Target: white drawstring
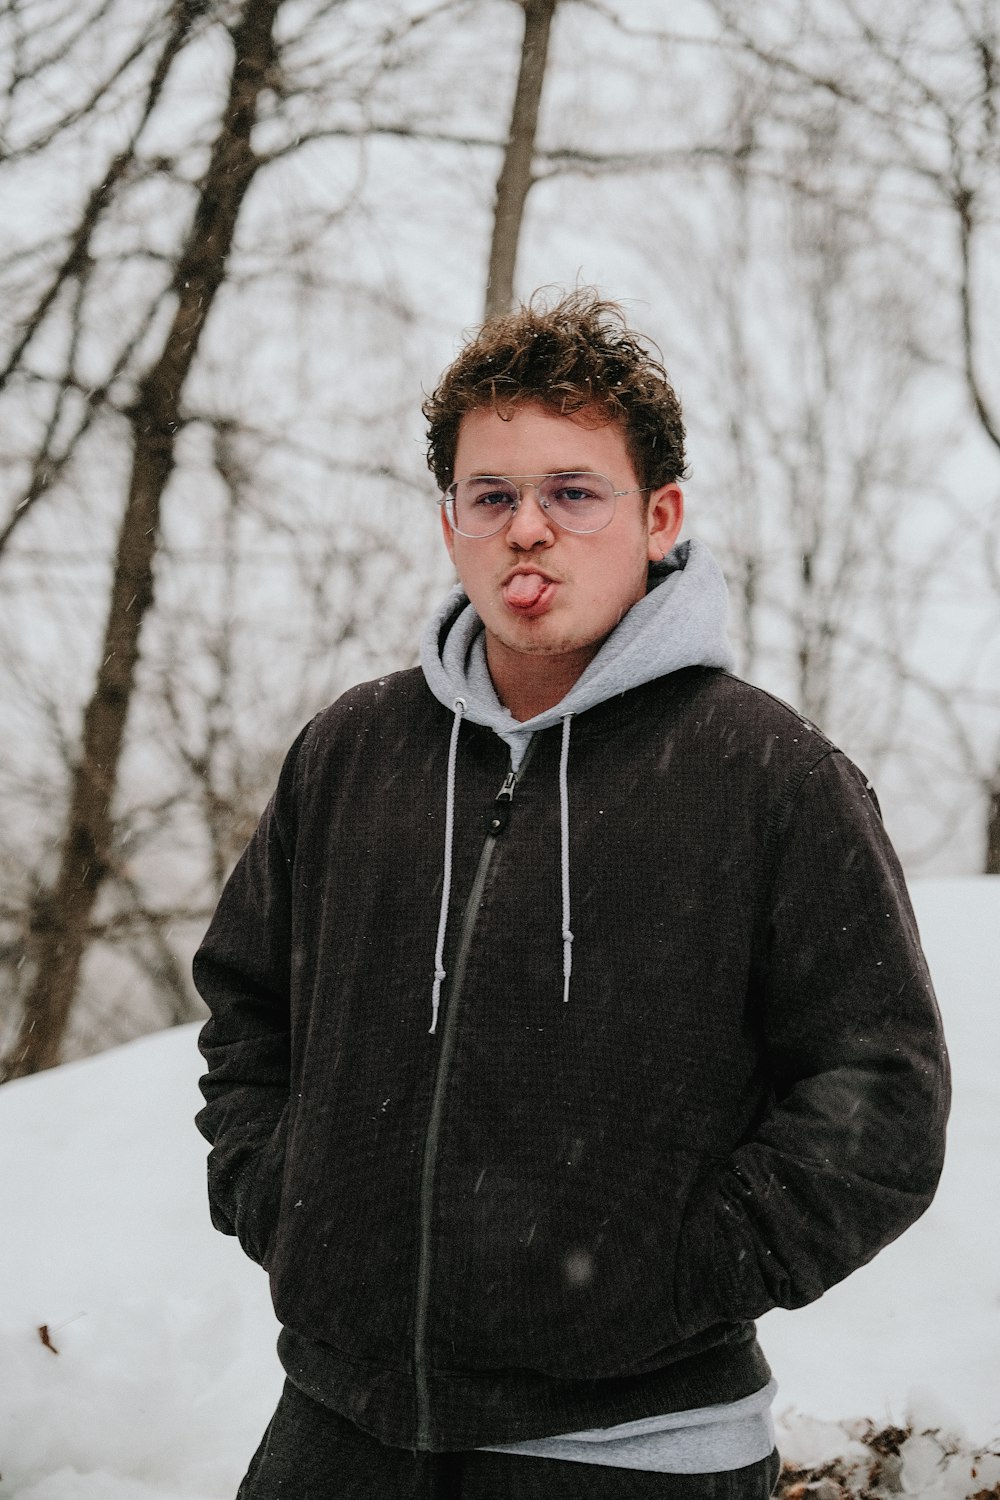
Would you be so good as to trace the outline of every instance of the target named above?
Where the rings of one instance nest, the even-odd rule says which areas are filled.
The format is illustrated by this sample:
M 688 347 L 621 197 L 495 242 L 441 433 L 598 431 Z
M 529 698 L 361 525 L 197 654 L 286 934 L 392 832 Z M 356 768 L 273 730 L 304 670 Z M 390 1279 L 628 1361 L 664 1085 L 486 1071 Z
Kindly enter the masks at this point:
M 444 945 L 446 932 L 452 875 L 453 835 L 457 749 L 462 716 L 466 707 L 465 699 L 459 697 L 454 700 L 454 716 L 448 753 L 442 892 L 435 956 L 435 968 L 432 992 L 432 1019 L 429 1034 L 435 1033 L 438 1017 L 441 987 L 446 974 L 443 964 Z
M 568 763 L 571 714 L 566 714 L 561 721 L 563 727 L 559 772 L 561 859 L 563 970 L 563 1002 L 568 1002 L 572 964 L 572 952 L 573 934 L 570 928 L 571 907 L 570 900 L 569 806 L 568 801 Z

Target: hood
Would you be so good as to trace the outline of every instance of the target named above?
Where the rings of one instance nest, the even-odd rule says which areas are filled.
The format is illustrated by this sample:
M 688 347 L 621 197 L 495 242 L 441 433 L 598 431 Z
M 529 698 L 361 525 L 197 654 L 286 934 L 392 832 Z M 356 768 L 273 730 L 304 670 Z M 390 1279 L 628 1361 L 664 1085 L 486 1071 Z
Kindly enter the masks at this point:
M 455 585 L 432 616 L 421 640 L 420 663 L 431 692 L 452 713 L 458 699 L 463 699 L 465 718 L 493 730 L 509 748 L 513 768 L 517 771 L 533 733 L 558 724 L 628 690 L 687 666 L 700 665 L 733 670 L 734 660 L 726 632 L 727 590 L 723 576 L 708 547 L 694 539 L 677 545 L 663 561 L 650 565 L 647 595 L 628 611 L 562 701 L 531 719 L 520 723 L 498 700 L 487 668 L 483 625 L 460 585 Z

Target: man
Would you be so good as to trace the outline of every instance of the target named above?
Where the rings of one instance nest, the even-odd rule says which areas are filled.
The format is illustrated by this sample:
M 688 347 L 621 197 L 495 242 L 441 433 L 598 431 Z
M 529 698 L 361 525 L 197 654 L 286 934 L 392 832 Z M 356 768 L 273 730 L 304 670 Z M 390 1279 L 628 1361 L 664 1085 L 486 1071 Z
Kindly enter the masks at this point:
M 777 1475 L 769 1407 L 775 1390 L 752 1321 L 771 1307 L 804 1305 L 870 1258 L 928 1206 L 941 1168 L 948 1085 L 939 1020 L 901 874 L 865 778 L 809 722 L 730 672 L 724 583 L 706 548 L 679 538 L 685 465 L 682 414 L 662 366 L 612 305 L 582 291 L 487 323 L 463 350 L 425 407 L 446 545 L 462 581 L 437 611 L 423 642 L 420 668 L 356 687 L 310 723 L 291 749 L 274 796 L 224 893 L 194 969 L 211 1014 L 202 1036 L 212 1218 L 270 1272 L 287 1387 L 240 1491 L 241 1500 L 286 1496 L 643 1497 L 767 1496 Z

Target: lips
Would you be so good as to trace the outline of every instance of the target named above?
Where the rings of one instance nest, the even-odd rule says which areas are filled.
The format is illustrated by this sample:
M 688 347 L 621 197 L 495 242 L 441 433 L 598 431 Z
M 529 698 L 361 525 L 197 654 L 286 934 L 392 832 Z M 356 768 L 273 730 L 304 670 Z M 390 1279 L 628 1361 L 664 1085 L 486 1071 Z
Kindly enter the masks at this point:
M 555 593 L 557 585 L 554 581 L 541 574 L 533 572 L 518 572 L 509 577 L 502 586 L 502 595 L 507 606 L 521 615 L 532 616 L 544 612 L 548 607 Z

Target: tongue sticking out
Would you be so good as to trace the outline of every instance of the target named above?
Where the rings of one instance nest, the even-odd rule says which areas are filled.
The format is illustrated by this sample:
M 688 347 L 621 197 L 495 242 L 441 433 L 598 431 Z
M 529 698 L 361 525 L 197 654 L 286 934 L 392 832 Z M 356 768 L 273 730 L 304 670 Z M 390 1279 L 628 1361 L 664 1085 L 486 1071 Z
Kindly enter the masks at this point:
M 529 609 L 538 603 L 549 584 L 548 580 L 537 574 L 515 574 L 504 586 L 504 596 L 508 605 L 521 610 Z

